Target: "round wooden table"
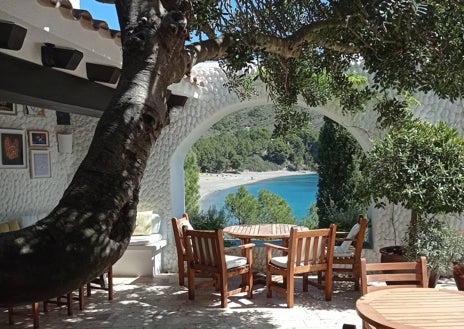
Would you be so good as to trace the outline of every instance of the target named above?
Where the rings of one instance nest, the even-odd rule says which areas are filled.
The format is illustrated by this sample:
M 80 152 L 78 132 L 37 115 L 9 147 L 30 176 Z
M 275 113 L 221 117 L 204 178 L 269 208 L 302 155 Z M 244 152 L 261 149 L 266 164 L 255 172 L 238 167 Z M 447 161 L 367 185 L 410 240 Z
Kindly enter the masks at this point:
M 391 288 L 372 292 L 365 295 L 358 299 L 356 303 L 357 313 L 364 321 L 378 329 L 403 329 L 422 328 L 433 329 L 444 328 L 448 329 L 455 328 L 464 328 L 464 292 L 453 290 L 426 288 Z
M 230 226 L 223 229 L 223 232 L 235 238 L 240 239 L 242 244 L 249 243 L 253 239 L 281 239 L 285 242 L 290 236 L 290 231 L 292 227 L 297 227 L 301 231 L 306 231 L 310 230 L 306 227 L 289 224 L 251 224 L 249 225 L 240 225 Z

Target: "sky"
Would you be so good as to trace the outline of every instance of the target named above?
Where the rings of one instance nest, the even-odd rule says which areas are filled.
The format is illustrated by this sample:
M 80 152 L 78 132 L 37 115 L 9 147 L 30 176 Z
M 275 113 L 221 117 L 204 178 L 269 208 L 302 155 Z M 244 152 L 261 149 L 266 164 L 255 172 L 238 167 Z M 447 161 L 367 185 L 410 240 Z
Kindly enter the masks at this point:
M 80 0 L 80 9 L 86 10 L 90 12 L 93 18 L 93 19 L 106 21 L 105 22 L 109 25 L 109 29 L 120 30 L 116 12 L 116 9 L 114 4 L 101 3 L 95 0 Z

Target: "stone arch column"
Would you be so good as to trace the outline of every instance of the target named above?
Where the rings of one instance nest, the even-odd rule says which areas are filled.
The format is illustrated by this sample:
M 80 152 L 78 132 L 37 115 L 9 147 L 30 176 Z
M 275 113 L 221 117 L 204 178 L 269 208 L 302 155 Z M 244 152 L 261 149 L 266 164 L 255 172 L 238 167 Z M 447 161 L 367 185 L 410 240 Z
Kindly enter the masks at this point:
M 170 217 L 180 216 L 184 210 L 184 185 L 183 166 L 185 155 L 198 138 L 210 127 L 224 117 L 239 110 L 265 105 L 271 105 L 266 91 L 263 85 L 257 85 L 257 96 L 242 102 L 224 86 L 227 78 L 216 62 L 206 62 L 194 67 L 189 78 L 172 87 L 172 93 L 189 97 L 183 108 L 177 107 L 171 109 L 170 123 L 163 131 L 153 150 L 146 169 L 142 185 L 139 209 L 152 210 L 162 217 L 161 231 L 168 241 L 162 256 L 162 271 L 177 272 L 176 251 L 174 245 Z M 371 146 L 371 140 L 380 138 L 381 134 L 376 125 L 376 113 L 370 110 L 352 115 L 344 115 L 335 102 L 314 109 L 345 127 L 354 137 L 366 152 Z M 454 104 L 447 101 L 438 99 L 430 94 L 419 94 L 415 96 L 422 104 L 414 111 L 420 118 L 434 122 L 443 120 L 463 134 L 464 113 L 462 100 Z M 405 216 L 403 208 L 389 206 L 383 210 L 370 208 L 368 215 L 372 222 L 374 249 L 366 252 L 365 257 L 373 259 L 377 254 L 380 247 L 392 244 L 391 238 L 393 229 L 388 219 L 392 216 L 396 217 Z M 399 231 L 404 230 L 404 224 L 398 227 Z M 300 106 L 306 106 L 301 101 Z

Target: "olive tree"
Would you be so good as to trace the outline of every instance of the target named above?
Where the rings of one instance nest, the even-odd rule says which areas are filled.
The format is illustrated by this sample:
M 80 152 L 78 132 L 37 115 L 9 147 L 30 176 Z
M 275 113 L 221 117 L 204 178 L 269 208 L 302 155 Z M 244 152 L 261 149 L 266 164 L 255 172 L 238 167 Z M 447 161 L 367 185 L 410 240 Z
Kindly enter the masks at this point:
M 368 178 L 368 186 L 379 208 L 385 205 L 384 198 L 394 204 L 399 204 L 411 210 L 411 219 L 405 236 L 403 249 L 407 257 L 413 259 L 420 255 L 427 256 L 429 267 L 442 273 L 453 257 L 462 257 L 461 252 L 455 252 L 456 247 L 464 248 L 464 244 L 453 246 L 449 244 L 450 240 L 456 240 L 457 234 L 449 231 L 435 216 L 439 214 L 456 213 L 464 212 L 464 139 L 459 136 L 456 130 L 441 122 L 436 125 L 409 116 L 388 129 L 383 139 L 378 141 L 374 142 L 372 150 L 368 152 L 364 172 Z
M 267 0 L 190 0 L 99 0 L 116 6 L 121 32 L 123 62 L 121 75 L 112 100 L 98 122 L 93 139 L 86 155 L 61 199 L 52 211 L 35 225 L 19 231 L 0 234 L 0 305 L 10 305 L 46 299 L 71 291 L 99 274 L 124 254 L 134 228 L 141 181 L 149 156 L 158 157 L 150 151 L 163 130 L 169 123 L 169 112 L 167 106 L 168 86 L 181 80 L 199 61 L 218 60 L 230 73 L 230 86 L 251 86 L 243 70 L 252 61 L 258 68 L 258 76 L 267 84 L 271 97 L 280 105 L 278 117 L 284 126 L 298 123 L 305 114 L 294 110 L 292 106 L 301 95 L 310 107 L 320 105 L 335 98 L 346 111 L 358 108 L 372 95 L 392 95 L 385 90 L 435 92 L 438 96 L 454 99 L 462 96 L 464 73 L 463 7 L 458 1 L 448 0 L 423 1 L 409 0 L 353 0 L 349 1 L 311 0 L 275 1 Z M 363 88 L 352 84 L 349 73 L 351 65 L 359 61 L 372 77 L 372 84 Z M 398 116 L 401 105 L 386 98 L 379 101 L 377 108 L 383 115 L 392 118 Z M 189 43 L 192 36 L 198 37 L 199 42 Z M 240 95 L 247 94 L 236 88 Z

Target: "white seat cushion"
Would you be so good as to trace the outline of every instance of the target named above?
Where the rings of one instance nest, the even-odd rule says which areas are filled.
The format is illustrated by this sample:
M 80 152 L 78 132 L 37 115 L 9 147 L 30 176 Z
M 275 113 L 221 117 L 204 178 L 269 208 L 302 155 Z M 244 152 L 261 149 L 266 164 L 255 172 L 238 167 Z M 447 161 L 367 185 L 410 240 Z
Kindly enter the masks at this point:
M 345 241 L 339 246 L 335 246 L 334 251 L 334 252 L 338 257 L 338 254 L 342 254 L 347 252 L 352 243 L 352 241 Z M 346 237 L 346 239 L 354 239 L 357 235 L 359 232 L 360 228 L 360 224 L 358 223 L 352 227 L 350 231 Z
M 129 245 L 131 246 L 135 246 L 148 245 L 155 243 L 162 240 L 162 235 L 160 234 L 150 234 L 152 235 L 140 236 L 131 236 L 130 243 Z
M 226 267 L 228 269 L 234 268 L 236 267 L 243 266 L 247 264 L 247 259 L 244 257 L 235 256 L 229 255 L 225 255 Z
M 278 266 L 283 268 L 287 268 L 288 257 L 286 256 L 279 256 L 271 258 L 270 263 L 276 266 Z

